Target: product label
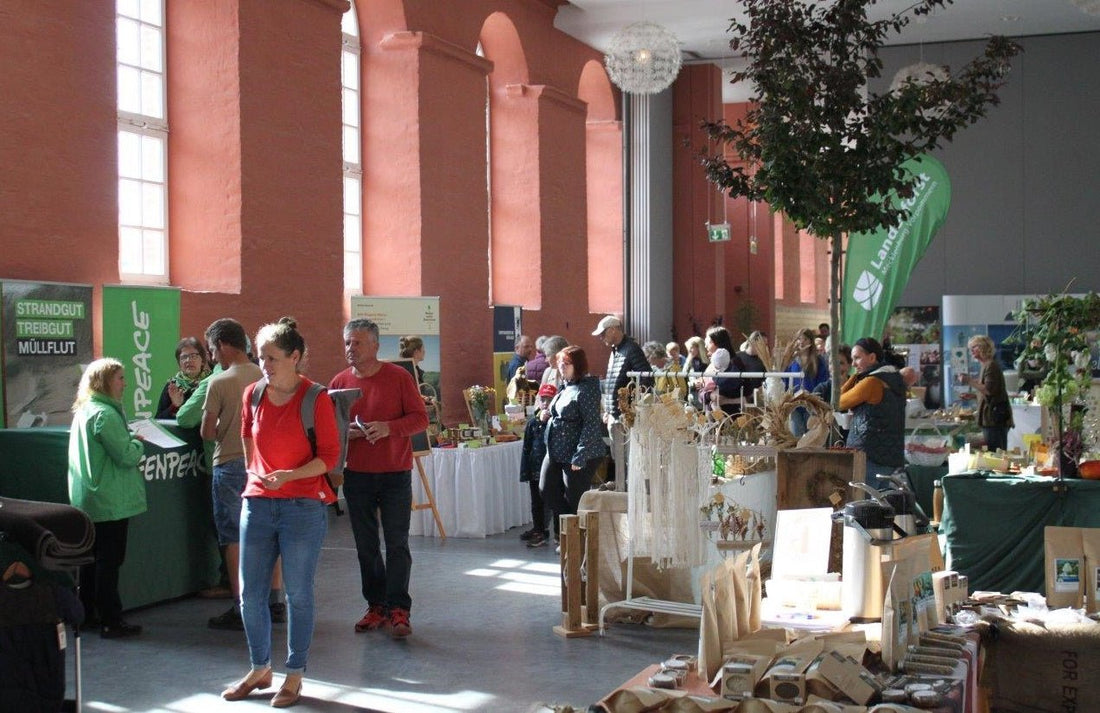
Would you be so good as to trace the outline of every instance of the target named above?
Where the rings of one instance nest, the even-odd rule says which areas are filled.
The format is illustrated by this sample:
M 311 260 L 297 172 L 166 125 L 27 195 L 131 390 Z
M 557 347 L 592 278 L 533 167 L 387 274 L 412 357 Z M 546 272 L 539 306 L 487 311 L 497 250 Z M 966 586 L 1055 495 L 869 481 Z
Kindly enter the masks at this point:
M 1079 558 L 1055 558 L 1054 563 L 1054 587 L 1056 592 L 1078 592 L 1080 587 L 1081 561 Z

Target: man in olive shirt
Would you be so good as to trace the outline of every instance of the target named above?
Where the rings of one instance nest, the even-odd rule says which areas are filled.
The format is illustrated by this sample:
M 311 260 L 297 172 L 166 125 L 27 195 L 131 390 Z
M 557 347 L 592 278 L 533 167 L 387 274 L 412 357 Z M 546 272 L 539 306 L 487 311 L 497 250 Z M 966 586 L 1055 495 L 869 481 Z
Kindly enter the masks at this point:
M 209 619 L 210 628 L 243 630 L 239 609 L 239 525 L 243 492 L 247 477 L 241 430 L 241 415 L 243 394 L 246 387 L 262 378 L 263 374 L 260 368 L 249 360 L 247 354 L 247 338 L 243 327 L 235 320 L 224 318 L 211 323 L 205 334 L 212 355 L 224 372 L 209 377 L 200 432 L 203 439 L 214 441 L 212 494 L 214 515 L 220 545 L 224 547 L 231 590 L 236 601 L 225 613 Z

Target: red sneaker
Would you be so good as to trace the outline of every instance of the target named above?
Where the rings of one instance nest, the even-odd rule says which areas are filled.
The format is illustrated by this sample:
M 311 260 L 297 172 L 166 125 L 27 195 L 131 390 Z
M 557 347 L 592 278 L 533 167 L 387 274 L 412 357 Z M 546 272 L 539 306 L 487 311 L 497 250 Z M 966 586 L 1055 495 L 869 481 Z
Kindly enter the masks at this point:
M 368 608 L 363 616 L 354 626 L 356 632 L 361 632 L 379 629 L 389 623 L 389 619 L 386 614 L 384 606 L 371 604 Z
M 409 610 L 400 608 L 391 608 L 389 621 L 391 628 L 391 636 L 396 639 L 401 639 L 409 636 L 412 632 L 410 621 L 410 614 Z

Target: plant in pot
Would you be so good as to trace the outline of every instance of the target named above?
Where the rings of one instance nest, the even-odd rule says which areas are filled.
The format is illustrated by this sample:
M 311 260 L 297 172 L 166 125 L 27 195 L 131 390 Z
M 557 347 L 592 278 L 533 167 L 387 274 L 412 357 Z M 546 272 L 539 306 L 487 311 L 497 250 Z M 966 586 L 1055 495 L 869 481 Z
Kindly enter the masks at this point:
M 1010 340 L 1024 345 L 1017 360 L 1028 372 L 1041 380 L 1034 393 L 1036 402 L 1050 409 L 1055 421 L 1056 434 L 1055 441 L 1059 447 L 1061 475 L 1077 475 L 1077 464 L 1084 454 L 1085 447 L 1096 440 L 1095 414 L 1088 418 L 1090 410 L 1086 404 L 1092 380 L 1091 341 L 1100 322 L 1100 295 L 1090 293 L 1082 297 L 1061 294 L 1023 301 L 1015 316 L 1019 326 Z
M 866 10 L 875 0 L 837 0 L 828 4 L 806 0 L 741 0 L 746 21 L 731 20 L 731 47 L 745 62 L 745 69 L 734 73 L 731 82 L 746 82 L 755 90 L 748 113 L 733 125 L 721 120 L 703 124 L 712 145 L 702 160 L 708 179 L 730 195 L 768 203 L 773 210 L 780 210 L 800 229 L 831 242 L 830 307 L 831 333 L 839 334 L 841 267 L 844 235 L 897 225 L 909 213 L 900 201 L 882 199 L 893 194 L 904 200 L 913 196 L 919 179 L 900 168 L 903 163 L 950 140 L 956 131 L 977 121 L 998 99 L 996 92 L 1005 80 L 1010 60 L 1021 48 L 1003 37 L 990 38 L 984 53 L 954 73 L 923 77 L 881 94 L 867 91 L 868 80 L 880 76 L 883 64 L 878 53 L 890 34 L 898 34 L 915 16 L 926 15 L 949 4 L 952 0 L 917 0 L 905 10 L 883 20 L 869 21 Z M 833 384 L 842 383 L 834 342 L 830 356 Z M 833 388 L 833 405 L 839 402 L 840 388 Z

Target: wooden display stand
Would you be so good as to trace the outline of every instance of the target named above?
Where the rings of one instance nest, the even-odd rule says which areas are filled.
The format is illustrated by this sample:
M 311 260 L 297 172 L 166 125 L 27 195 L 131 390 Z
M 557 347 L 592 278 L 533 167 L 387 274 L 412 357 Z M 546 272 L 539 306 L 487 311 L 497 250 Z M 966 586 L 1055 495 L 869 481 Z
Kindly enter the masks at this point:
M 565 638 L 588 636 L 599 627 L 596 618 L 599 607 L 598 573 L 595 569 L 599 560 L 599 511 L 583 511 L 576 515 L 560 515 L 562 623 L 552 628 L 554 633 Z M 584 562 L 588 564 L 587 581 L 582 580 L 581 569 Z
M 835 512 L 841 509 L 846 503 L 859 498 L 847 484 L 852 481 L 862 482 L 865 476 L 866 458 L 862 451 L 833 449 L 791 449 L 779 451 L 777 455 L 777 506 L 779 510 L 831 507 Z M 829 572 L 841 572 L 843 527 L 840 523 L 833 523 L 829 562 Z
M 422 503 L 413 503 L 411 507 L 413 512 L 428 509 L 432 511 L 434 521 L 439 532 L 440 538 L 445 540 L 447 536 L 436 505 L 432 488 L 422 463 L 422 454 L 416 452 L 414 459 L 421 483 L 425 492 L 426 502 Z

